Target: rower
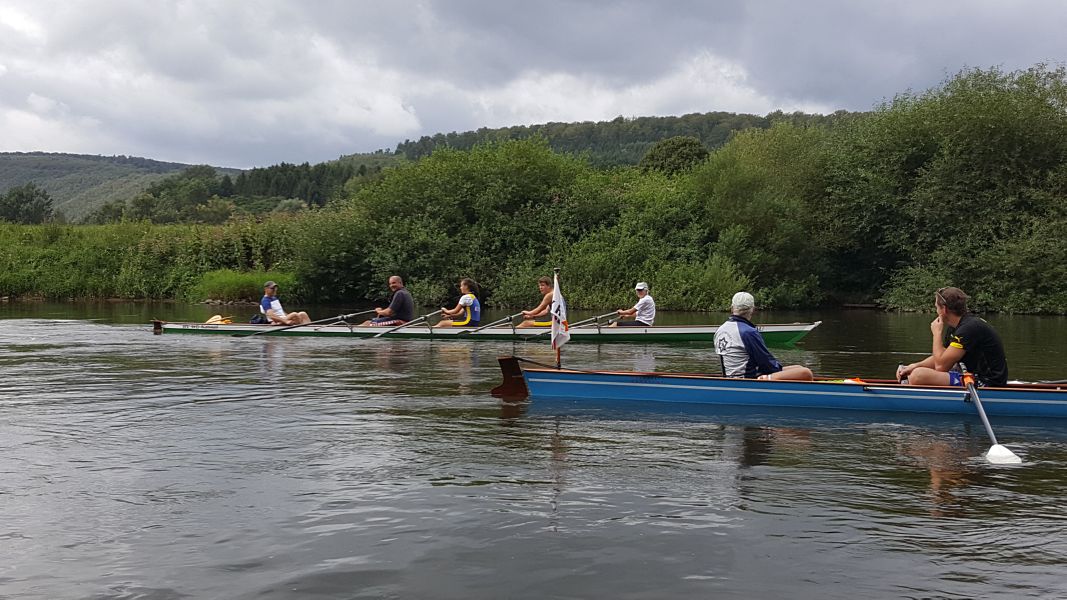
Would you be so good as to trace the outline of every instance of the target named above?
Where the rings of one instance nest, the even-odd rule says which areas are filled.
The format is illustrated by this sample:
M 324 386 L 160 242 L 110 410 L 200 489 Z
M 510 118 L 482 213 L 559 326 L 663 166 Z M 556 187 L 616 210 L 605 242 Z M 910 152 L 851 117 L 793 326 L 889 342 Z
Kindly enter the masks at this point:
M 264 295 L 261 300 L 260 307 L 260 311 L 268 320 L 270 324 L 292 325 L 305 324 L 310 323 L 311 320 L 307 313 L 302 311 L 286 313 L 277 296 L 277 291 L 278 285 L 273 281 L 267 281 L 264 285 Z
M 388 286 L 393 293 L 388 308 L 374 308 L 377 316 L 362 323 L 361 326 L 381 326 L 385 327 L 402 325 L 414 319 L 414 303 L 411 294 L 405 287 L 402 278 L 396 274 L 388 279 Z
M 735 294 L 731 302 L 731 317 L 717 329 L 714 339 L 716 351 L 722 360 L 724 377 L 742 377 L 750 379 L 791 380 L 812 381 L 813 375 L 809 368 L 798 365 L 791 365 L 783 367 L 767 348 L 761 334 L 750 320 L 755 310 L 754 299 L 750 293 L 742 291 Z
M 554 288 L 552 278 L 545 276 L 538 279 L 538 287 L 543 296 L 542 300 L 538 306 L 533 309 L 521 311 L 521 314 L 524 320 L 517 326 L 518 328 L 535 327 L 547 327 L 551 326 L 551 320 L 549 313 L 551 307 Z
M 480 323 L 481 308 L 479 299 L 480 289 L 476 282 L 469 278 L 463 278 L 459 283 L 459 288 L 462 294 L 454 309 L 442 308 L 441 313 L 447 317 L 438 322 L 434 327 L 478 327 Z
M 1008 379 L 1008 370 L 1003 344 L 997 332 L 984 320 L 970 313 L 967 308 L 968 296 L 957 287 L 946 287 L 935 291 L 935 309 L 938 316 L 930 324 L 932 339 L 932 354 L 922 361 L 899 367 L 897 371 L 897 379 L 903 383 L 918 385 L 964 386 L 962 373 L 952 368 L 959 362 L 974 374 L 978 386 L 1004 386 Z M 948 335 L 947 348 L 944 333 L 945 325 L 955 329 Z
M 611 324 L 610 327 L 624 326 L 647 327 L 652 326 L 654 322 L 656 312 L 655 303 L 649 292 L 649 285 L 645 282 L 638 282 L 635 287 L 635 292 L 638 298 L 638 300 L 634 306 L 628 309 L 620 309 L 616 311 L 620 318 L 633 318 L 636 320 L 628 321 L 617 321 Z

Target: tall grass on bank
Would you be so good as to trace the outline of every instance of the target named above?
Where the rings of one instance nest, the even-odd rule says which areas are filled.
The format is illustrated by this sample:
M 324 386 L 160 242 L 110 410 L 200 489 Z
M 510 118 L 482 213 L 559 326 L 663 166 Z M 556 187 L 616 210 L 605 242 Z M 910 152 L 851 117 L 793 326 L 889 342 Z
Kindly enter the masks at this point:
M 220 301 L 257 301 L 263 296 L 263 284 L 268 281 L 275 281 L 288 299 L 300 300 L 299 295 L 294 293 L 296 277 L 292 274 L 275 271 L 264 271 L 238 272 L 227 268 L 204 273 L 199 283 L 192 287 L 184 299 L 191 301 L 215 300 Z
M 203 290 L 204 274 L 223 269 L 245 272 L 267 271 L 286 273 L 292 251 L 289 245 L 292 219 L 276 218 L 266 222 L 240 221 L 221 226 L 156 226 L 145 223 L 124 223 L 97 226 L 49 225 L 27 226 L 0 224 L 0 296 L 38 297 L 52 299 L 121 298 L 136 299 L 179 299 L 196 298 Z

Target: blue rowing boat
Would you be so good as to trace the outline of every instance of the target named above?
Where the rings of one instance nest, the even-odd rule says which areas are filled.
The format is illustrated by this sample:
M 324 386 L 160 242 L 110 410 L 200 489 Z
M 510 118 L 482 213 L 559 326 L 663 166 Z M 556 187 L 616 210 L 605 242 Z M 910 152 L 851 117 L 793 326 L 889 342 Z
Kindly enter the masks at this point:
M 571 400 L 671 402 L 715 405 L 955 414 L 975 414 L 976 408 L 965 388 L 902 385 L 890 380 L 850 380 L 819 378 L 812 382 L 739 379 L 699 374 L 636 372 L 590 371 L 544 368 L 518 357 L 500 357 L 500 361 L 504 382 L 491 392 L 495 396 L 509 400 L 545 398 Z M 1067 418 L 1067 384 L 1026 383 L 982 388 L 980 396 L 988 416 L 1008 417 Z

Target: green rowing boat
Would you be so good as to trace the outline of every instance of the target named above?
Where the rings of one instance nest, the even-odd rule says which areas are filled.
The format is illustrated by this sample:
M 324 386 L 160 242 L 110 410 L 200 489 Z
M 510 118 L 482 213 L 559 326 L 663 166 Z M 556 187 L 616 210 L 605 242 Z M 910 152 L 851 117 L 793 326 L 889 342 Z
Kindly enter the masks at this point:
M 370 338 L 386 331 L 381 327 L 366 327 L 340 323 L 314 324 L 284 329 L 269 325 L 198 323 L 170 323 L 162 321 L 153 321 L 154 332 L 158 334 L 168 333 L 222 335 L 248 335 L 255 334 L 275 336 Z M 698 342 L 711 343 L 718 326 L 688 325 L 613 328 L 591 324 L 570 329 L 571 343 L 653 343 Z M 414 324 L 388 333 L 384 337 L 402 339 L 482 341 L 486 340 L 507 341 L 549 340 L 548 328 L 515 328 L 504 326 L 481 329 L 467 328 L 434 328 L 424 324 Z M 768 324 L 757 326 L 767 343 L 778 346 L 795 344 L 822 322 L 817 321 L 812 323 Z M 271 328 L 278 329 L 277 333 L 270 333 Z

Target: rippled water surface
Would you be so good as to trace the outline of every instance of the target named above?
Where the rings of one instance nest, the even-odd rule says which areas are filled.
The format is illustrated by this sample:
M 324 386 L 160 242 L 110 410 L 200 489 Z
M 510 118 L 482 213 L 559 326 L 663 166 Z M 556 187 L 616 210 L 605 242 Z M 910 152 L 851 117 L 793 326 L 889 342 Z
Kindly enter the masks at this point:
M 486 393 L 499 381 L 496 356 L 513 353 L 549 360 L 547 344 L 153 336 L 145 323 L 149 317 L 202 319 L 219 309 L 172 306 L 0 306 L 0 598 L 705 598 L 1067 598 L 1067 422 L 1000 421 L 997 436 L 1025 459 L 1021 467 L 991 466 L 977 458 L 989 445 L 977 418 L 795 412 L 762 413 L 675 405 L 501 404 Z M 927 348 L 929 315 L 828 312 L 758 316 L 760 321 L 825 319 L 802 346 L 775 353 L 828 374 L 887 376 L 898 362 L 912 360 Z M 1006 339 L 1013 378 L 1063 379 L 1067 322 L 1058 318 L 991 317 Z M 565 363 L 574 367 L 674 371 L 708 370 L 714 357 L 702 346 L 573 345 L 565 348 Z M 668 319 L 696 322 L 709 316 L 666 315 Z

